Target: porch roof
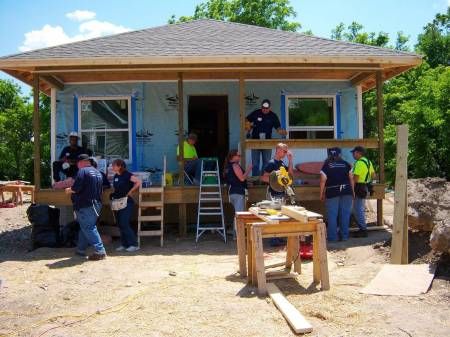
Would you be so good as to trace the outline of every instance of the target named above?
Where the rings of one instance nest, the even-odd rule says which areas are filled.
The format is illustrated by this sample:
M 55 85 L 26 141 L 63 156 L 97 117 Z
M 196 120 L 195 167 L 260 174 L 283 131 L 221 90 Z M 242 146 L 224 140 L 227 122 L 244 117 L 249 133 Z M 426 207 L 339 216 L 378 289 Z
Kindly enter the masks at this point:
M 383 70 L 385 80 L 421 63 L 421 55 L 390 49 L 322 38 L 294 32 L 290 32 L 243 24 L 205 19 L 194 21 L 167 25 L 41 49 L 0 58 L 0 69 L 27 83 L 32 84 L 33 74 L 37 72 L 49 77 L 44 77 L 43 90 L 68 82 L 87 82 L 86 73 L 90 73 L 90 81 L 117 80 L 118 76 L 112 76 L 113 71 L 128 72 L 128 81 L 133 78 L 132 73 L 153 72 L 149 79 L 170 79 L 170 71 L 174 72 L 174 80 L 177 71 L 215 73 L 217 78 L 239 78 L 239 74 L 263 72 L 259 75 L 249 75 L 258 78 L 271 78 L 270 70 L 281 79 L 289 76 L 300 79 L 306 78 L 355 80 L 355 84 L 362 84 L 366 90 L 374 85 L 373 72 L 377 70 Z M 219 71 L 236 72 L 231 75 L 221 75 Z M 197 78 L 211 78 L 211 74 L 203 76 Z M 163 76 L 155 76 L 159 70 Z M 135 80 L 143 80 L 137 76 Z

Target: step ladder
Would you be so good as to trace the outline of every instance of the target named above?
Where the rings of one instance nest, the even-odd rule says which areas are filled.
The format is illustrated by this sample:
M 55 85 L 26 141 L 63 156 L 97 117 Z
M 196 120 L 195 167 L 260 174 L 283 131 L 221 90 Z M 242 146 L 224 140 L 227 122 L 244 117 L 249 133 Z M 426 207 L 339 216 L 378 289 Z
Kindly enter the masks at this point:
M 199 194 L 198 209 L 197 219 L 196 242 L 197 242 L 201 235 L 207 231 L 218 232 L 223 238 L 226 243 L 226 231 L 224 221 L 224 217 L 222 196 L 220 175 L 219 170 L 219 166 L 217 158 L 204 158 L 201 162 L 201 170 Z M 203 218 L 207 218 L 208 222 L 210 222 L 212 218 L 216 218 L 216 222 L 217 223 L 201 223 Z M 217 217 L 221 217 L 219 221 L 217 221 Z M 205 165 L 209 169 L 205 170 Z
M 138 219 L 138 231 L 137 229 L 138 244 L 140 247 L 141 240 L 141 236 L 160 236 L 160 244 L 163 248 L 164 224 L 164 193 L 166 169 L 166 158 L 164 155 L 163 162 L 163 172 L 161 176 L 161 182 L 159 186 L 143 187 L 141 186 L 139 190 Z M 151 222 L 153 226 L 159 224 L 160 224 L 160 228 L 155 230 L 143 230 L 141 224 Z M 142 214 L 149 210 L 156 214 L 148 215 Z

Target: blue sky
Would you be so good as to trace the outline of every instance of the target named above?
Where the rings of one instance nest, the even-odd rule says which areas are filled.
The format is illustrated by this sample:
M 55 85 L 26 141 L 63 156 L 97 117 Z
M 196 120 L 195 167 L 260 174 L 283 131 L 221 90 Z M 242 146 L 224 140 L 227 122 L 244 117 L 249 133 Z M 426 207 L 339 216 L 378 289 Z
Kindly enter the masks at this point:
M 204 1 L 192 0 L 119 0 L 85 0 L 69 1 L 47 0 L 34 1 L 24 0 L 0 0 L 0 56 L 11 54 L 59 42 L 68 42 L 85 38 L 166 24 L 169 17 L 173 14 L 177 16 L 192 14 L 196 5 Z M 417 36 L 425 25 L 433 19 L 436 13 L 446 11 L 450 0 L 290 0 L 298 15 L 296 20 L 302 24 L 302 30 L 312 30 L 315 35 L 330 38 L 331 30 L 342 21 L 347 25 L 354 21 L 363 24 L 365 31 L 386 32 L 394 39 L 398 30 L 410 36 L 410 48 L 416 43 Z M 0 78 L 9 78 L 5 74 L 1 73 Z M 23 85 L 23 91 L 28 92 L 27 86 Z

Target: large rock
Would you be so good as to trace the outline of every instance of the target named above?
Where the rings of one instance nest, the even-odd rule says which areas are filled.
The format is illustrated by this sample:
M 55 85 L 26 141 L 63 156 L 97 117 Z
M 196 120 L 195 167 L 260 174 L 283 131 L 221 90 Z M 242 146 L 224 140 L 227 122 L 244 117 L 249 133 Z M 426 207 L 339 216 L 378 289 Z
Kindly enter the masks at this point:
M 448 219 L 438 224 L 434 227 L 430 237 L 430 245 L 434 251 L 440 252 L 444 252 L 450 253 L 450 219 Z
M 420 179 L 408 179 L 408 219 L 409 227 L 413 229 L 425 231 L 432 231 L 434 226 L 442 222 L 450 217 L 450 182 L 448 182 L 442 178 L 424 178 Z

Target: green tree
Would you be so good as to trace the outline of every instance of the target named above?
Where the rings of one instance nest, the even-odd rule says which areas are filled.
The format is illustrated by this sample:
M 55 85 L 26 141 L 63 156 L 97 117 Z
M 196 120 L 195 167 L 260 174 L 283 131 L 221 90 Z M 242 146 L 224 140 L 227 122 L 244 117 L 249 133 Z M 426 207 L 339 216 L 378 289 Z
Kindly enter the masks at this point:
M 10 81 L 0 80 L 0 179 L 9 180 L 13 180 L 17 179 L 29 181 L 33 181 L 33 171 L 34 167 L 33 158 L 33 145 L 32 140 L 34 136 L 32 127 L 33 105 L 28 96 L 23 96 L 18 85 L 15 84 Z M 41 94 L 40 118 L 41 124 L 41 158 L 42 186 L 49 186 L 50 182 L 50 119 L 49 98 Z
M 424 32 L 418 36 L 418 43 L 416 47 L 418 51 L 424 54 L 425 60 L 429 63 L 431 67 L 435 67 L 439 65 L 450 66 L 450 7 L 448 7 L 446 14 L 437 14 L 434 20 L 424 27 Z
M 181 16 L 178 20 L 173 14 L 167 23 L 185 22 L 193 20 L 206 18 L 224 21 L 236 22 L 270 28 L 291 31 L 296 31 L 301 27 L 300 23 L 290 21 L 296 18 L 296 13 L 294 9 L 290 4 L 289 0 L 209 0 L 196 6 L 193 16 Z

